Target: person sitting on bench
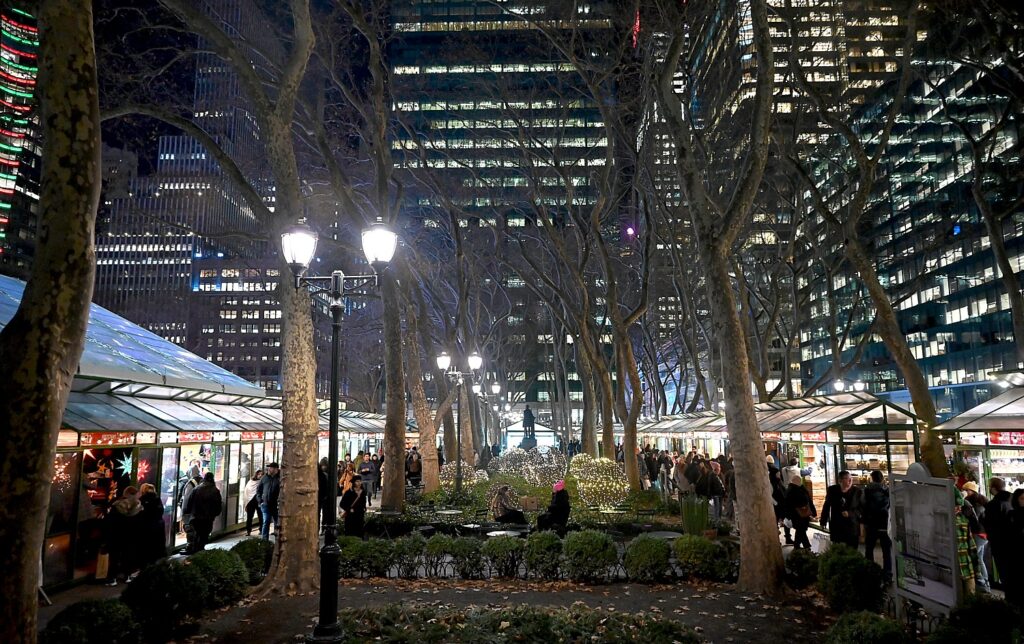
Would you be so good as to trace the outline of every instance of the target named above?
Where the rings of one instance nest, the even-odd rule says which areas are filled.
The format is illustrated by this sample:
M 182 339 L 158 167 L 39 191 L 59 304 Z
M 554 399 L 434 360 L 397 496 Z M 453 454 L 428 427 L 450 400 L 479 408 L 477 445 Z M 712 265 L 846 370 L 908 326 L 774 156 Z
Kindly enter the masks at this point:
M 567 525 L 571 510 L 570 499 L 568 493 L 565 489 L 565 483 L 561 480 L 554 484 L 553 489 L 552 500 L 546 512 L 542 514 L 538 517 L 538 530 L 549 530 L 564 531 Z
M 522 525 L 527 524 L 527 520 L 523 512 L 516 507 L 512 497 L 510 485 L 502 485 L 498 490 L 494 498 L 491 503 L 491 510 L 494 516 L 495 521 L 499 523 Z

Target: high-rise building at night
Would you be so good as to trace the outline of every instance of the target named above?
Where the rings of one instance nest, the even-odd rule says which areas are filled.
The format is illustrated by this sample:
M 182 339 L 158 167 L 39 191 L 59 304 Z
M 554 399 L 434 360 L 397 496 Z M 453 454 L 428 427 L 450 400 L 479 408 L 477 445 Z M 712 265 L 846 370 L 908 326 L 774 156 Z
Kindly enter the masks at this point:
M 565 225 L 569 209 L 586 209 L 595 205 L 597 190 L 591 178 L 604 164 L 608 143 L 599 109 L 585 88 L 579 70 L 554 47 L 537 25 L 563 34 L 571 27 L 596 50 L 607 44 L 615 23 L 609 2 L 556 3 L 529 1 L 507 6 L 474 0 L 414 1 L 395 3 L 391 15 L 395 39 L 390 59 L 395 102 L 402 125 L 392 143 L 398 170 L 427 168 L 438 185 L 423 190 L 407 184 L 406 217 L 421 223 L 425 239 L 433 228 L 447 225 L 448 212 L 453 205 L 469 252 L 487 280 L 499 280 L 508 297 L 508 316 L 499 321 L 504 355 L 487 357 L 505 362 L 494 366 L 511 376 L 505 394 L 516 402 L 547 403 L 568 398 L 578 423 L 582 390 L 571 359 L 572 348 L 554 331 L 549 312 L 514 272 L 500 265 L 497 256 L 512 252 L 517 231 L 534 227 L 541 209 L 558 225 Z M 569 383 L 569 392 L 559 392 L 556 381 Z M 544 403 L 540 411 L 545 417 L 550 407 Z
M 1018 368 L 1009 302 L 992 249 L 992 243 L 972 191 L 975 170 L 968 141 L 948 116 L 959 118 L 978 141 L 984 137 L 988 160 L 983 190 L 996 212 L 1004 212 L 1002 235 L 1011 267 L 1019 274 L 1024 264 L 1024 212 L 1020 205 L 1020 182 L 999 183 L 1006 169 L 1020 163 L 1021 139 L 1018 118 L 999 123 L 1006 107 L 1005 97 L 996 94 L 980 70 L 950 61 L 951 56 L 927 54 L 944 46 L 926 47 L 915 58 L 915 69 L 929 80 L 913 82 L 896 119 L 889 148 L 884 157 L 862 223 L 862 238 L 869 240 L 876 269 L 893 302 L 901 328 L 926 379 L 942 418 L 959 413 L 990 397 L 994 389 L 992 372 Z M 849 269 L 839 271 L 833 281 L 837 319 L 850 321 L 850 337 L 842 356 L 849 361 L 861 339 L 867 344 L 851 378 L 863 380 L 869 390 L 899 402 L 910 402 L 903 378 L 879 336 L 871 335 L 872 307 L 852 308 L 866 297 L 863 286 Z M 828 285 L 819 281 L 800 284 L 809 294 L 808 318 L 801 336 L 803 378 L 809 381 L 829 372 L 831 363 Z M 822 148 L 813 169 L 829 199 L 840 200 L 851 187 L 842 170 L 851 164 L 838 149 Z M 867 141 L 879 133 L 893 99 L 894 83 L 868 98 L 853 116 L 854 128 Z M 828 235 L 821 227 L 813 234 Z
M 3 2 L 0 6 L 0 272 L 21 277 L 26 276 L 34 254 L 38 212 L 41 151 L 40 129 L 36 96 L 37 58 L 39 50 L 39 34 L 35 17 L 27 11 L 28 3 Z

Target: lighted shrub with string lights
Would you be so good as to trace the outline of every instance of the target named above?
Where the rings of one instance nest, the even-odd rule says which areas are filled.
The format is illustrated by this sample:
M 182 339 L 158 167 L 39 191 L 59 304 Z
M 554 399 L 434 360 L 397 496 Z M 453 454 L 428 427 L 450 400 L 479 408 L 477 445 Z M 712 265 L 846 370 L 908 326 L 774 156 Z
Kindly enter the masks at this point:
M 626 499 L 629 492 L 629 484 L 623 472 L 615 462 L 605 458 L 594 458 L 586 454 L 576 454 L 569 465 L 568 471 L 570 476 L 576 479 L 580 498 L 583 503 L 589 506 L 609 507 L 622 502 Z
M 522 479 L 531 485 L 549 488 L 557 482 L 565 478 L 566 468 L 566 458 L 560 451 L 547 447 L 541 447 L 525 451 L 519 448 L 510 449 L 500 456 L 491 460 L 488 469 L 493 475 Z
M 486 481 L 490 478 L 485 470 L 475 470 L 468 464 L 464 461 L 462 461 L 463 485 L 469 486 Z M 450 491 L 454 489 L 456 473 L 456 462 L 451 462 L 445 464 L 440 471 L 439 476 L 441 487 L 446 491 Z
M 492 459 L 488 465 L 488 471 L 496 475 L 526 479 L 526 471 L 530 460 L 526 451 L 519 448 L 513 448 L 506 451 L 499 456 Z

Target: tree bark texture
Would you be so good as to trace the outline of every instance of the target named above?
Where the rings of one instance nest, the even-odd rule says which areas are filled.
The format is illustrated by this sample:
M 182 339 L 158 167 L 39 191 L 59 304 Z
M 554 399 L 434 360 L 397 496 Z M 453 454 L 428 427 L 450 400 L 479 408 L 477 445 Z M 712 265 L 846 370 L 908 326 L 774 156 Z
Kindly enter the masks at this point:
M 37 640 L 37 587 L 57 435 L 69 393 L 84 345 L 95 272 L 94 228 L 100 189 L 100 124 L 91 2 L 46 0 L 40 4 L 41 41 L 39 91 L 44 144 L 36 257 L 19 308 L 0 335 L 0 361 L 7 378 L 0 392 L 0 553 L 0 576 L 5 582 L 4 600 L 0 604 L 0 641 L 10 644 L 33 643 Z
M 728 260 L 719 249 L 701 245 L 701 259 L 709 284 L 718 286 L 707 289 L 713 329 L 722 355 L 723 384 L 727 401 L 726 416 L 731 450 L 734 456 L 737 492 L 737 512 L 741 538 L 739 587 L 754 592 L 773 592 L 780 586 L 783 569 L 783 560 L 765 461 L 765 453 L 754 410 L 754 404 L 749 385 L 749 366 L 742 326 L 737 313 L 737 306 L 730 284 Z
M 386 379 L 386 414 L 384 444 L 384 468 L 381 507 L 388 510 L 403 511 L 405 499 L 405 455 L 406 421 L 405 377 L 402 355 L 402 329 L 400 297 L 395 275 L 390 271 L 385 271 L 381 276 L 381 295 L 383 303 L 383 320 Z
M 418 450 L 420 454 L 422 470 L 421 474 L 424 492 L 431 492 L 439 488 L 439 474 L 435 424 L 433 415 L 423 387 L 423 375 L 421 366 L 422 354 L 419 342 L 419 321 L 414 304 L 410 302 L 406 307 L 406 368 L 407 382 L 414 414 L 419 431 L 419 441 Z

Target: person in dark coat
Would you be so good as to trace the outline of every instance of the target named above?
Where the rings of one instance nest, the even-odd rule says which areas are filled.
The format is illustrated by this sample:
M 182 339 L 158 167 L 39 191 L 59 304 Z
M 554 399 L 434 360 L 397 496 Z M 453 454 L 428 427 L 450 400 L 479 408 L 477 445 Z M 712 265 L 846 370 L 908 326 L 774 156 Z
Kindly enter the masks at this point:
M 363 538 L 364 534 L 365 516 L 367 505 L 367 494 L 364 488 L 362 479 L 358 475 L 352 479 L 352 486 L 342 497 L 339 503 L 344 523 L 344 535 Z
M 323 519 L 328 498 L 330 481 L 329 482 L 328 469 L 329 463 L 327 458 L 322 458 L 319 463 L 318 470 L 318 494 L 317 498 L 318 504 L 318 512 L 317 516 L 318 524 L 318 528 L 323 528 Z
M 189 507 L 185 508 L 192 515 L 191 524 L 195 532 L 195 542 L 191 552 L 203 551 L 209 541 L 214 521 L 220 516 L 223 505 L 222 495 L 216 486 L 213 473 L 208 471 L 204 477 L 203 482 L 192 494 L 188 501 Z
M 143 568 L 161 559 L 166 556 L 166 541 L 165 526 L 163 518 L 164 506 L 154 486 L 148 483 L 141 486 L 139 499 L 142 509 L 139 517 L 140 523 L 139 528 L 138 561 L 139 567 Z
M 852 474 L 848 471 L 844 470 L 839 473 L 839 483 L 828 487 L 820 521 L 822 528 L 830 526 L 830 534 L 832 543 L 844 543 L 855 549 L 859 546 L 860 526 L 859 522 L 862 509 L 862 499 L 861 490 L 853 484 Z
M 553 485 L 552 500 L 548 507 L 546 512 L 538 516 L 538 530 L 564 530 L 567 525 L 571 510 L 570 498 L 566 490 L 564 481 L 559 481 Z
M 280 487 L 280 472 L 278 463 L 273 462 L 266 465 L 266 472 L 260 480 L 257 490 L 257 499 L 262 513 L 261 538 L 269 541 L 269 531 L 271 522 L 275 527 L 275 535 L 279 527 L 278 518 Z
M 817 512 L 810 494 L 804 485 L 800 476 L 796 473 L 789 482 L 785 497 L 785 505 L 789 518 L 792 522 L 794 534 L 794 549 L 804 548 L 809 549 L 811 548 L 807 533 L 811 518 L 817 516 Z
M 991 498 L 985 507 L 984 523 L 997 573 L 1008 602 L 1020 606 L 1023 601 L 1021 587 L 1024 582 L 1015 575 L 1017 567 L 1014 562 L 1024 545 L 1015 537 L 1013 521 L 1014 513 L 1011 493 L 1005 489 L 1005 481 L 997 477 L 990 480 Z
M 138 568 L 138 537 L 139 517 L 143 507 L 137 497 L 138 489 L 129 485 L 125 490 L 122 498 L 113 503 L 104 521 L 105 537 L 110 557 L 109 572 L 110 586 L 116 586 L 119 576 L 127 577 Z
M 890 505 L 890 493 L 888 488 L 884 485 L 882 471 L 875 470 L 870 473 L 871 482 L 864 489 L 862 519 L 865 529 L 865 555 L 869 560 L 874 561 L 874 551 L 876 542 L 881 544 L 883 560 L 883 568 L 886 579 L 892 579 L 892 542 L 888 532 L 888 525 Z
M 766 455 L 766 462 L 776 521 L 783 525 L 784 531 L 785 541 L 788 546 L 793 544 L 790 526 L 785 525 L 784 521 L 788 515 L 786 507 L 786 496 L 787 482 L 782 481 L 780 469 L 776 467 L 774 457 L 770 455 Z

